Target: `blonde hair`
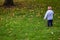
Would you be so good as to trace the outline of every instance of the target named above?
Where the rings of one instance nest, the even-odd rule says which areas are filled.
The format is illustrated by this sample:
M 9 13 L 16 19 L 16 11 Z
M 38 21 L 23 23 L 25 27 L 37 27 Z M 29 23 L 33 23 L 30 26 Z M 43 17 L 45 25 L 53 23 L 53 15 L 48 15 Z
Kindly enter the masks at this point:
M 52 10 L 52 7 L 50 6 L 48 6 L 48 10 Z

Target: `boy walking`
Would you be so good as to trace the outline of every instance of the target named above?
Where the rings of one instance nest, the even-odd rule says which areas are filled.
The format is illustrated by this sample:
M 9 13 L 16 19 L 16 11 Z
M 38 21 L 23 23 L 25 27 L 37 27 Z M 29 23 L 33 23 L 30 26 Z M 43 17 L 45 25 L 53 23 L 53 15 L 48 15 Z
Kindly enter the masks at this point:
M 48 9 L 44 17 L 44 19 L 47 19 L 48 24 L 47 22 L 48 27 L 53 26 L 53 15 L 54 13 L 51 6 L 48 6 Z

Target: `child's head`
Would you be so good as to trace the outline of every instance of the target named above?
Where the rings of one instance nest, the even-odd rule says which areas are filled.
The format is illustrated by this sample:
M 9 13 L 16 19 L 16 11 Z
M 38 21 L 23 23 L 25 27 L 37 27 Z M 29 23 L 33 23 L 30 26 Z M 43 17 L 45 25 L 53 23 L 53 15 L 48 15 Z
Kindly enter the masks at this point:
M 50 6 L 48 6 L 48 10 L 52 10 L 52 7 Z

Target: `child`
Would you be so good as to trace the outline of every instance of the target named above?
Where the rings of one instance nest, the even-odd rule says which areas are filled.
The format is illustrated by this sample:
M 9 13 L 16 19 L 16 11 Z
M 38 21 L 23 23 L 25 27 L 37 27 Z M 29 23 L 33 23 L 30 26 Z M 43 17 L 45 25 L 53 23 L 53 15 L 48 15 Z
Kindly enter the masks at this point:
M 53 15 L 54 13 L 51 6 L 48 6 L 48 9 L 44 17 L 44 19 L 47 19 L 48 23 L 47 22 L 48 27 L 53 26 Z

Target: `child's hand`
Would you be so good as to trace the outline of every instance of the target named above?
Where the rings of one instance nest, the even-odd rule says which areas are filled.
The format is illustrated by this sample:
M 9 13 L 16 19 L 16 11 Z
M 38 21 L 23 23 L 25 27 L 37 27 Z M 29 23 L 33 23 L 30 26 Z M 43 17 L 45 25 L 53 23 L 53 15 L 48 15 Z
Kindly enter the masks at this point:
M 45 18 L 44 19 L 45 21 Z

